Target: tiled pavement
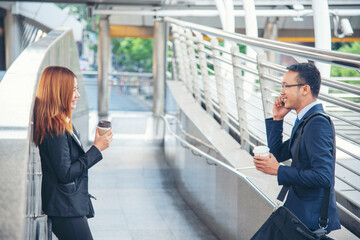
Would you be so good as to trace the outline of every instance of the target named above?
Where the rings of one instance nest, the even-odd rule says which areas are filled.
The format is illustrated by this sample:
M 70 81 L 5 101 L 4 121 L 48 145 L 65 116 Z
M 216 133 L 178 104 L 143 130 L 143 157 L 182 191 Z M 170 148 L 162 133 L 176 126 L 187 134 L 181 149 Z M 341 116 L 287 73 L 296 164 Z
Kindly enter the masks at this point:
M 210 230 L 192 211 L 177 192 L 169 167 L 165 161 L 162 147 L 140 140 L 135 141 L 123 139 L 119 140 L 115 139 L 112 143 L 111 147 L 103 152 L 104 159 L 89 170 L 89 192 L 98 198 L 93 202 L 95 210 L 95 218 L 88 220 L 95 240 L 103 240 L 119 239 L 124 240 L 191 240 L 204 239 L 208 240 L 217 239 Z

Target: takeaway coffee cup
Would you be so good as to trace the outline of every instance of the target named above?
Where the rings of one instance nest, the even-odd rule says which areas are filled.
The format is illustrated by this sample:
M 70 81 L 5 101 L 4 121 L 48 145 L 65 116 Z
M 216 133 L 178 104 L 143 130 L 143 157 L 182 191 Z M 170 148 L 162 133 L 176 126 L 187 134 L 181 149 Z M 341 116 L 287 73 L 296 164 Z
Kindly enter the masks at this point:
M 99 130 L 99 134 L 102 135 L 106 133 L 106 132 L 110 130 L 111 126 L 111 122 L 109 121 L 104 120 L 100 120 L 97 126 L 97 127 Z
M 255 146 L 253 150 L 254 156 L 258 156 L 269 157 L 269 148 L 266 146 Z

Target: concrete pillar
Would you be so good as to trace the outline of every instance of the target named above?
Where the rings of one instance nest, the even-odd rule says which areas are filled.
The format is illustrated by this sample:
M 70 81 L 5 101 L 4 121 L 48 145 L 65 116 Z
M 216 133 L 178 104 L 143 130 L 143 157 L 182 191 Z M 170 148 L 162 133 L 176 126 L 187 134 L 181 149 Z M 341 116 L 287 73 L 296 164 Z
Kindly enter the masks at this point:
M 5 19 L 4 23 L 5 27 L 5 47 L 6 69 L 8 69 L 13 62 L 20 54 L 22 50 L 21 47 L 21 42 L 22 36 L 21 32 L 20 23 L 18 16 L 12 14 L 11 10 L 8 10 Z
M 99 27 L 99 35 L 98 58 L 98 114 L 99 118 L 103 118 L 108 116 L 109 104 L 109 74 L 110 52 L 110 35 L 108 15 L 100 18 Z

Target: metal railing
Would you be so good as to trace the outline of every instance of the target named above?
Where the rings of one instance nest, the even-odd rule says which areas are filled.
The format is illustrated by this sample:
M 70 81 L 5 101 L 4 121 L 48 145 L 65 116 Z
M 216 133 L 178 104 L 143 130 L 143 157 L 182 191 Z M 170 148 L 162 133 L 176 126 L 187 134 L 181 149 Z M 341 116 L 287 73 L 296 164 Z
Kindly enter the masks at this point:
M 168 41 L 167 47 L 169 55 L 168 64 L 171 71 L 166 74 L 168 80 L 175 80 L 182 81 L 198 102 L 203 105 L 205 110 L 215 118 L 229 133 L 237 135 L 242 148 L 251 152 L 253 146 L 266 144 L 266 135 L 264 119 L 272 116 L 272 106 L 275 99 L 280 93 L 282 76 L 287 71 L 285 67 L 267 60 L 266 51 L 276 52 L 278 60 L 283 57 L 292 58 L 292 62 L 301 61 L 312 61 L 354 69 L 360 71 L 360 55 L 318 49 L 314 48 L 231 33 L 208 27 L 170 18 L 163 18 L 170 28 L 171 41 Z M 358 236 L 360 236 L 360 210 L 359 199 L 354 199 L 348 191 L 360 192 L 359 180 L 360 174 L 352 161 L 360 161 L 360 83 L 357 78 L 346 82 L 335 78 L 322 78 L 322 86 L 326 87 L 326 91 L 321 91 L 319 98 L 324 104 L 326 111 L 332 118 L 335 124 L 337 136 L 337 148 L 336 183 L 335 187 L 340 211 L 342 224 Z M 296 114 L 292 112 L 284 118 L 284 137 L 289 139 Z M 240 51 L 240 47 L 253 48 L 256 52 L 256 57 L 250 57 Z M 344 208 L 354 213 L 350 216 Z M 337 185 L 342 185 L 338 190 Z M 342 189 L 347 189 L 346 194 Z
M 276 207 L 276 203 L 274 202 L 255 185 L 246 175 L 242 174 L 239 170 L 249 169 L 253 167 L 235 168 L 227 164 L 196 147 L 187 141 L 181 136 L 174 132 L 171 126 L 170 119 L 175 117 L 170 115 L 161 116 L 161 118 L 165 123 L 165 125 L 169 133 L 182 144 L 183 147 L 190 149 L 193 155 L 199 154 L 199 155 L 212 162 L 207 164 L 212 165 L 220 166 L 232 174 L 243 180 L 244 183 L 250 186 L 263 198 L 267 201 L 270 202 L 273 207 Z M 199 143 L 207 148 L 215 151 L 216 149 L 208 145 L 199 139 L 195 137 L 190 135 L 182 129 L 178 123 L 178 127 L 182 130 L 181 131 L 186 137 Z
M 115 86 L 120 87 L 122 92 L 127 92 L 132 93 L 128 90 L 133 89 L 137 89 L 136 93 L 141 95 L 145 95 L 147 98 L 151 98 L 153 93 L 153 73 L 125 72 L 113 72 L 109 74 L 109 85 L 114 87 Z M 98 77 L 98 71 L 82 71 L 82 75 L 85 77 Z M 92 82 L 92 85 L 97 84 L 97 82 Z
M 51 239 L 51 233 L 47 227 L 47 216 L 43 214 L 41 206 L 41 183 L 42 175 L 39 151 L 32 142 L 33 130 L 33 111 L 38 81 L 43 70 L 50 65 L 57 65 L 67 67 L 77 75 L 79 90 L 83 96 L 79 100 L 77 109 L 73 113 L 73 121 L 81 124 L 75 124 L 86 131 L 82 130 L 81 139 L 87 141 L 88 125 L 88 110 L 80 68 L 77 48 L 71 30 L 62 30 L 51 31 L 47 36 L 32 44 L 24 50 L 7 71 L 0 85 L 0 148 L 1 152 L 0 159 L 0 210 L 1 214 L 0 221 L 0 239 Z

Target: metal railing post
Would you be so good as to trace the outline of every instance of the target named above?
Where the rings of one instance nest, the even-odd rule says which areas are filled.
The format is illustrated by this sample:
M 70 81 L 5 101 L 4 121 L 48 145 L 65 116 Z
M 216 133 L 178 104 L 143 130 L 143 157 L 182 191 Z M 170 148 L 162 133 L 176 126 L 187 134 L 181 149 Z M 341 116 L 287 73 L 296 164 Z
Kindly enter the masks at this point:
M 191 70 L 192 80 L 192 88 L 194 93 L 195 99 L 199 102 L 201 101 L 200 96 L 199 78 L 199 74 L 198 74 L 196 57 L 195 52 L 194 39 L 192 31 L 188 29 L 186 29 L 185 32 L 187 39 L 187 43 L 188 49 L 187 47 L 188 52 L 189 64 Z
M 178 53 L 177 54 L 177 49 L 175 44 L 175 40 L 174 35 L 171 41 L 171 68 L 172 80 L 177 81 L 179 81 L 178 71 L 176 61 Z M 176 26 L 172 24 L 169 27 L 169 32 L 171 28 L 171 32 L 174 33 L 173 30 L 174 26 L 175 28 Z
M 180 28 L 180 32 L 179 30 L 180 36 L 181 55 L 182 60 L 183 68 L 182 66 L 183 74 L 183 81 L 190 92 L 193 93 L 191 78 L 190 67 L 190 63 L 188 58 L 188 54 L 186 41 L 185 30 L 184 28 Z
M 176 74 L 176 80 L 180 80 L 184 82 L 185 82 L 184 70 L 183 69 L 184 65 L 182 55 L 180 38 L 179 29 L 179 27 L 173 24 L 171 26 L 172 37 L 173 39 L 173 47 L 175 50 L 175 54 L 171 57 L 175 58 L 175 63 L 176 65 L 172 68 L 176 70 L 176 73 L 179 73 L 179 75 Z
M 203 40 L 203 36 L 200 32 L 196 31 L 194 31 L 195 37 L 196 35 L 197 48 L 198 52 L 200 69 L 204 92 L 206 110 L 209 114 L 213 114 L 213 106 L 211 102 L 211 92 L 209 82 L 209 76 L 208 71 L 207 62 Z
M 224 85 L 224 81 L 223 77 L 224 75 L 223 70 L 221 66 L 222 62 L 218 59 L 222 56 L 220 56 L 220 51 L 215 48 L 219 45 L 216 37 L 212 37 L 211 41 L 213 56 L 214 67 L 216 82 L 216 86 L 219 104 L 219 108 L 221 120 L 221 126 L 224 128 L 226 126 L 226 122 L 228 122 L 227 106 L 226 105 L 225 98 Z
M 234 42 L 231 48 L 232 57 L 233 71 L 234 84 L 235 90 L 236 102 L 238 117 L 240 136 L 240 140 L 241 148 L 248 151 L 250 150 L 250 145 L 248 141 L 249 137 L 249 130 L 248 132 L 246 105 L 244 90 L 244 77 L 241 69 L 237 68 L 236 65 L 241 64 L 239 59 L 235 56 L 235 53 L 239 51 L 239 46 L 235 43 Z
M 263 67 L 261 63 L 266 62 L 267 58 L 266 54 L 264 53 L 260 53 L 257 57 L 257 63 L 259 75 L 259 80 L 261 95 L 263 105 L 264 119 L 272 117 L 272 109 L 273 105 L 271 99 L 272 98 L 270 90 L 272 86 L 272 84 L 263 77 L 264 74 L 268 74 L 269 70 L 268 69 Z

